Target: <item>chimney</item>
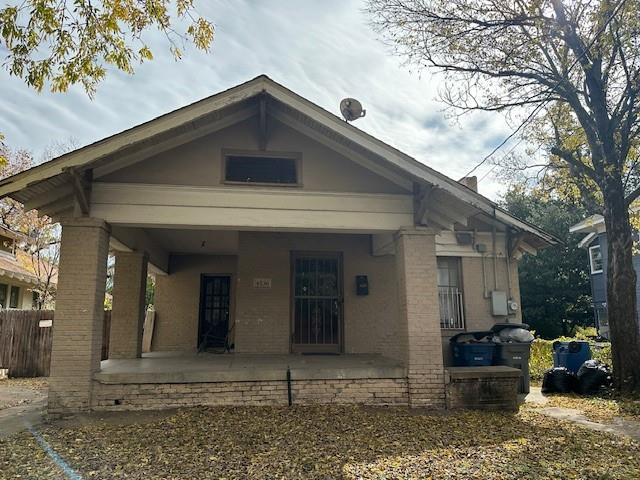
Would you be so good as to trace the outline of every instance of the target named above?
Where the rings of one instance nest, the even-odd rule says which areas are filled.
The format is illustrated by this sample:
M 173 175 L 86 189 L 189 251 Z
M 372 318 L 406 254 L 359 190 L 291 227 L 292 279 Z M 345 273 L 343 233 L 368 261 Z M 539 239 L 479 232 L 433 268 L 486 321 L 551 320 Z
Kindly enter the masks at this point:
M 478 192 L 478 181 L 476 176 L 472 176 L 468 177 L 465 177 L 461 178 L 458 182 L 476 192 Z

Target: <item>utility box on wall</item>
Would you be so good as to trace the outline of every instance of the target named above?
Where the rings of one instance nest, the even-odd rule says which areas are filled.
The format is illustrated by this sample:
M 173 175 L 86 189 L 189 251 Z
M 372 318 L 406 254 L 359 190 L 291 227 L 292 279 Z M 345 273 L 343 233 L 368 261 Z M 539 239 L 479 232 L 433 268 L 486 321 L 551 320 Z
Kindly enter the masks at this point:
M 507 316 L 509 313 L 508 308 L 507 293 L 503 291 L 491 291 L 491 307 L 493 316 Z
M 359 296 L 365 296 L 369 294 L 369 290 L 368 277 L 367 275 L 357 275 L 356 278 L 356 294 Z

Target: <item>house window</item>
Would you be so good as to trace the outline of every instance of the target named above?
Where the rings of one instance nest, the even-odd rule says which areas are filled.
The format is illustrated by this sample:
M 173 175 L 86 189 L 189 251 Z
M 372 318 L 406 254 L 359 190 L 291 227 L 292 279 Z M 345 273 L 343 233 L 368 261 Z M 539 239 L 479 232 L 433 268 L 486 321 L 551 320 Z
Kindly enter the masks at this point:
M 596 314 L 596 324 L 598 328 L 608 326 L 609 322 L 608 321 L 608 312 L 606 306 L 605 306 L 599 305 L 601 306 L 596 306 L 595 310 Z
M 463 294 L 462 289 L 460 259 L 457 257 L 439 257 L 437 261 L 440 320 L 441 328 L 456 329 L 464 329 L 465 327 Z
M 7 308 L 7 303 L 8 285 L 4 284 L 0 284 L 0 308 Z
M 589 252 L 590 268 L 591 274 L 597 274 L 603 272 L 603 260 L 602 253 L 600 244 L 589 248 Z
M 9 304 L 9 308 L 18 308 L 19 296 L 20 292 L 20 288 L 16 286 L 11 286 Z
M 256 154 L 244 154 L 226 154 L 224 162 L 224 180 L 229 183 L 244 184 L 283 185 L 299 185 L 299 158 L 293 155 L 283 154 L 265 155 L 264 153 Z

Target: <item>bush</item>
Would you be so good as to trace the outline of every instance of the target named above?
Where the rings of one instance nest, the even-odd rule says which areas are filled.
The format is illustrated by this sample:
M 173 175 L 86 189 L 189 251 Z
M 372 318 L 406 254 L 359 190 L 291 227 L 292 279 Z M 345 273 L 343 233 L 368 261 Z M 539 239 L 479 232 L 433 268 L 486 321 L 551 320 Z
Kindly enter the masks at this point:
M 552 346 L 555 341 L 563 341 L 584 340 L 584 338 L 577 337 L 575 338 L 561 337 L 554 340 L 535 339 L 531 346 L 530 365 L 530 376 L 532 380 L 541 381 L 545 372 L 553 366 Z M 592 358 L 598 360 L 607 365 L 611 366 L 611 347 L 609 343 L 597 343 L 589 340 L 591 350 Z

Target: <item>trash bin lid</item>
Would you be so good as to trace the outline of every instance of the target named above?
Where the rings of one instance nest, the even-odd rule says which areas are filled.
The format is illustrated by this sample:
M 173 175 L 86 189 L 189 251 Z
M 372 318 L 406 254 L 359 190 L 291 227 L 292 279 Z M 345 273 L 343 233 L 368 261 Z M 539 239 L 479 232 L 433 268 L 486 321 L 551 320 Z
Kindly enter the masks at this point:
M 473 339 L 474 340 L 480 340 L 486 337 L 493 335 L 493 332 L 489 331 L 469 331 L 467 332 L 462 332 L 457 334 L 450 338 L 450 343 L 458 343 L 462 341 L 462 337 L 470 337 L 469 340 Z
M 521 328 L 526 330 L 530 330 L 530 328 L 528 324 L 520 323 L 497 323 L 492 326 L 491 331 L 495 333 L 499 333 L 501 331 L 506 329 L 510 329 Z

